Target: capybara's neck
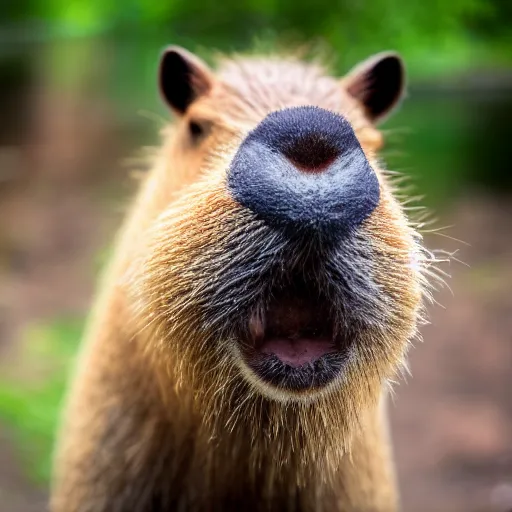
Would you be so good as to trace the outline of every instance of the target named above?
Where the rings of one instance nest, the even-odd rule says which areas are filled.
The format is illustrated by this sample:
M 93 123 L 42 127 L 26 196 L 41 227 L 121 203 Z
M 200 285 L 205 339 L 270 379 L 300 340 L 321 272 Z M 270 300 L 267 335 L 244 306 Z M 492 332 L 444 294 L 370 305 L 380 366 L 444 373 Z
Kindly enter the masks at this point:
M 290 424 L 281 428 L 279 434 L 268 441 L 262 433 L 255 433 L 256 429 L 265 430 L 265 409 L 259 411 L 263 416 L 260 424 L 249 425 L 242 419 L 239 426 L 226 425 L 221 438 L 220 427 L 213 432 L 202 425 L 203 415 L 182 404 L 186 409 L 181 417 L 190 420 L 191 439 L 183 439 L 183 425 L 177 425 L 175 439 L 182 439 L 179 444 L 170 448 L 182 465 L 177 469 L 176 478 L 186 491 L 182 496 L 184 510 L 214 510 L 329 511 L 396 511 L 397 503 L 394 469 L 391 461 L 390 444 L 387 438 L 387 420 L 383 409 L 369 411 L 361 420 L 361 429 L 352 436 L 349 450 L 340 457 L 327 449 L 316 449 L 305 440 L 303 446 L 296 443 L 297 432 L 302 426 Z M 221 417 L 240 413 L 235 408 L 221 412 Z M 174 407 L 173 415 L 181 408 Z
M 147 441 L 153 445 L 146 453 L 157 453 L 162 465 L 156 483 L 163 501 L 184 510 L 310 511 L 314 512 L 347 511 L 397 511 L 396 484 L 388 431 L 385 394 L 378 406 L 360 415 L 357 429 L 350 437 L 347 451 L 338 450 L 322 437 L 342 441 L 345 432 L 332 423 L 318 424 L 315 433 L 304 425 L 305 417 L 292 405 L 284 412 L 283 405 L 255 399 L 250 405 L 240 403 L 244 399 L 230 396 L 204 403 L 192 389 L 184 389 L 169 378 L 175 370 L 168 367 L 165 373 L 153 372 L 147 378 L 158 376 L 156 389 L 149 393 L 149 408 L 159 404 L 151 417 L 160 417 L 159 427 L 150 426 L 156 437 Z M 224 402 L 225 408 L 220 410 L 218 404 Z M 315 416 L 310 425 L 319 420 Z

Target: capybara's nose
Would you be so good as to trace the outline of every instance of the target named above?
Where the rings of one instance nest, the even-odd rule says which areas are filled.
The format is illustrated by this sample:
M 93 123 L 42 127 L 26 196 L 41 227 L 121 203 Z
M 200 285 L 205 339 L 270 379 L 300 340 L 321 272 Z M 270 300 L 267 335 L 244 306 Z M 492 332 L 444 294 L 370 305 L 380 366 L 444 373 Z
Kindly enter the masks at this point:
M 376 174 L 370 165 L 349 122 L 342 116 L 317 107 L 306 106 L 284 109 L 270 114 L 244 139 L 231 163 L 228 175 L 228 187 L 235 200 L 252 211 L 271 225 L 287 227 L 299 230 L 308 229 L 341 233 L 357 228 L 372 212 L 378 204 L 380 195 L 379 184 Z

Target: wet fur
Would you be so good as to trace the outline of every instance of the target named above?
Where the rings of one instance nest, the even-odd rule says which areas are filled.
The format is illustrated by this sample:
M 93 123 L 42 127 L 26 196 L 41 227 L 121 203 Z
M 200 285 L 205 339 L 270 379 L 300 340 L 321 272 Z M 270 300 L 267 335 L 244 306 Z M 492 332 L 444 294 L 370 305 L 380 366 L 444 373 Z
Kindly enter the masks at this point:
M 52 496 L 53 512 L 160 512 L 172 510 L 236 510 L 393 511 L 398 507 L 385 411 L 388 383 L 403 364 L 409 340 L 415 335 L 428 285 L 424 276 L 430 262 L 412 225 L 407 221 L 375 154 L 383 141 L 356 101 L 343 90 L 343 82 L 328 76 L 320 67 L 293 61 L 255 57 L 221 62 L 213 91 L 193 104 L 185 120 L 166 129 L 164 140 L 118 239 L 116 255 L 106 271 L 81 354 L 60 437 Z M 321 240 L 291 239 L 270 228 L 231 198 L 226 187 L 226 168 L 244 135 L 272 110 L 309 103 L 344 114 L 350 121 L 381 185 L 380 205 L 351 239 L 326 249 Z M 307 272 L 330 299 L 337 329 L 350 332 L 354 339 L 346 371 L 319 393 L 286 394 L 264 384 L 241 361 L 233 338 L 245 330 L 252 309 L 262 307 L 271 285 L 288 279 L 293 270 Z M 206 119 L 214 125 L 212 135 L 198 148 L 191 147 L 186 134 L 187 119 Z

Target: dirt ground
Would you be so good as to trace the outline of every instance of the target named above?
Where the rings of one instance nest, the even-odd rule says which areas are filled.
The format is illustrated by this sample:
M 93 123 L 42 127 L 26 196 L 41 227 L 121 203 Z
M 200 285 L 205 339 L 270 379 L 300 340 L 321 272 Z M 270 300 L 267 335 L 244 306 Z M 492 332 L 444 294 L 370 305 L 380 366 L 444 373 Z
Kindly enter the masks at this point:
M 430 246 L 461 250 L 456 256 L 469 266 L 454 261 L 450 267 L 450 289 L 443 290 L 435 297 L 440 304 L 429 307 L 431 324 L 423 328 L 424 342 L 416 344 L 410 355 L 411 376 L 396 388 L 396 397 L 391 409 L 391 420 L 404 511 L 477 512 L 489 511 L 504 512 L 512 510 L 512 267 L 512 199 L 465 194 L 442 214 L 442 225 L 454 225 L 445 232 L 469 245 L 439 235 L 427 237 Z M 123 199 L 132 187 L 117 162 L 130 145 L 130 141 L 102 110 L 93 111 L 86 105 L 72 103 L 66 111 L 65 98 L 59 98 L 61 118 L 35 122 L 34 143 L 23 147 L 15 146 L 0 153 L 3 169 L 12 169 L 15 178 L 4 178 L 0 191 L 0 357 L 8 358 L 21 329 L 30 321 L 86 311 L 93 291 L 92 261 L 110 239 L 122 215 Z M 9 512 L 28 512 L 44 510 L 44 490 L 34 489 L 23 476 L 6 433 L 0 426 L 0 509 Z M 88 126 L 88 137 L 77 129 L 76 116 L 81 116 L 81 126 Z M 84 169 L 96 169 L 95 174 L 84 174 Z M 63 138 L 74 145 L 71 151 Z
M 443 219 L 455 227 L 448 232 L 471 245 L 465 245 L 439 237 L 431 237 L 430 245 L 462 249 L 457 255 L 467 266 L 457 263 L 451 265 L 452 278 L 449 283 L 453 293 L 446 289 L 436 297 L 441 306 L 429 307 L 431 324 L 422 329 L 425 342 L 417 344 L 410 354 L 411 377 L 397 387 L 397 397 L 391 411 L 392 426 L 396 449 L 398 472 L 403 497 L 404 511 L 512 511 L 512 296 L 512 240 L 510 236 L 512 210 L 511 201 L 468 197 L 458 203 L 454 210 Z

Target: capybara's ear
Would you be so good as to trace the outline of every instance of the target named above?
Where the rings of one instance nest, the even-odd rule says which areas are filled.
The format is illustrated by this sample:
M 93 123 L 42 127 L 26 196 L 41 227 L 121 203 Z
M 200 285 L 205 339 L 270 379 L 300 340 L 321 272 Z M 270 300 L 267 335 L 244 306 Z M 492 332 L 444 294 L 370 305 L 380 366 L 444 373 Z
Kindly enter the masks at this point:
M 405 86 L 405 71 L 403 62 L 398 54 L 391 52 L 384 52 L 375 55 L 362 62 L 349 72 L 342 82 L 347 91 L 354 97 L 361 102 L 365 108 L 367 116 L 374 122 L 381 121 L 397 105 L 403 94 Z
M 176 46 L 167 47 L 161 56 L 159 72 L 159 85 L 162 96 L 168 105 L 176 112 L 181 115 L 185 113 L 190 104 L 200 96 L 207 93 L 210 89 L 213 83 L 213 74 L 207 65 L 199 58 L 183 48 Z

